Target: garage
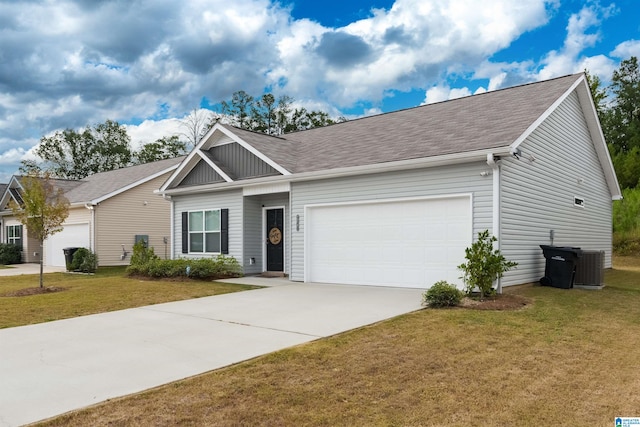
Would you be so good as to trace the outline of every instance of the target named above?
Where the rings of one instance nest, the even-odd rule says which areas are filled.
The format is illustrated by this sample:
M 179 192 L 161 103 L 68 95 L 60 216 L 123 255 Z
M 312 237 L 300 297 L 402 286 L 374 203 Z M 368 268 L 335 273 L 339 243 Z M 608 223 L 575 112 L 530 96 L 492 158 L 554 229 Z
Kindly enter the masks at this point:
M 347 204 L 308 206 L 306 210 L 305 239 L 305 281 L 310 282 L 419 288 L 425 288 L 440 280 L 460 284 L 458 265 L 464 262 L 465 250 L 472 243 L 472 207 L 470 195 L 419 199 L 376 201 Z
M 65 267 L 65 261 L 63 248 L 70 247 L 81 247 L 90 248 L 89 227 L 89 223 L 82 223 L 78 224 L 65 224 L 63 230 L 49 237 L 45 242 L 46 250 L 46 257 L 45 264 L 51 266 L 58 266 Z

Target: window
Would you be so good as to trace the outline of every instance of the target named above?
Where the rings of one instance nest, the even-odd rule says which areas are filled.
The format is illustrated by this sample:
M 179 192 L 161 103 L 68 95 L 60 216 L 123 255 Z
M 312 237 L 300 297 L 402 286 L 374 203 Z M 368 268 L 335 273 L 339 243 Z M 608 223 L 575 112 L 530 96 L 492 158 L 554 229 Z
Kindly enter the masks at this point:
M 584 198 L 574 197 L 574 206 L 579 207 L 580 207 L 584 208 L 585 204 L 584 203 Z
M 10 225 L 6 227 L 7 243 L 14 244 L 18 246 L 22 249 L 22 225 Z
M 189 212 L 188 217 L 189 252 L 194 253 L 221 253 L 221 229 L 220 210 L 206 210 L 204 211 L 195 211 Z

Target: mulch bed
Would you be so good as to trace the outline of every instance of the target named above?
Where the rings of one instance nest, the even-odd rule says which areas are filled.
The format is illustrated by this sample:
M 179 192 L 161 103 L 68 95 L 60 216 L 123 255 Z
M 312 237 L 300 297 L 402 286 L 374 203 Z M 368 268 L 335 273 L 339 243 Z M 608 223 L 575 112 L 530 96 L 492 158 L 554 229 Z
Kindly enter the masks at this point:
M 532 300 L 521 295 L 509 294 L 498 294 L 493 296 L 485 297 L 483 301 L 481 301 L 477 298 L 464 297 L 459 307 L 468 309 L 481 310 L 516 310 L 521 309 L 533 303 Z
M 0 297 L 21 297 L 35 295 L 46 294 L 64 291 L 68 289 L 64 287 L 57 287 L 51 286 L 53 287 L 32 287 L 4 293 L 0 295 Z

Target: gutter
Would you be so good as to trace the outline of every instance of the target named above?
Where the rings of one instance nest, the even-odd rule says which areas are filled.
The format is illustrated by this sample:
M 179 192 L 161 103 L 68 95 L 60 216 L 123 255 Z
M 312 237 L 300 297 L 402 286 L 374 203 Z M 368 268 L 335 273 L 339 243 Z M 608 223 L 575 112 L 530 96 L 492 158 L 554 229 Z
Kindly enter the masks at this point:
M 273 176 L 229 182 L 201 185 L 195 185 L 191 187 L 183 187 L 164 190 L 156 190 L 156 194 L 171 195 L 193 194 L 211 191 L 220 191 L 275 182 L 301 182 L 314 180 L 336 178 L 375 173 L 389 172 L 422 168 L 443 166 L 485 160 L 490 156 L 510 155 L 510 147 L 506 146 L 495 149 L 480 150 L 446 155 L 366 165 L 308 172 L 286 175 Z

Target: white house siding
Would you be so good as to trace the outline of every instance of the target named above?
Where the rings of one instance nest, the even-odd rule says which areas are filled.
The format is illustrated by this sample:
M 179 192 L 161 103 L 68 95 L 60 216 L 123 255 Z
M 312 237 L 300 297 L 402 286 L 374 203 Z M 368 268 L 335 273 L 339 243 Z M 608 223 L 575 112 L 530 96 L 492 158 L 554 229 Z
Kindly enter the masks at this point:
M 229 231 L 228 229 L 229 256 L 233 256 L 242 264 L 243 256 L 243 211 L 244 207 L 242 189 L 236 189 L 234 190 L 211 193 L 173 196 L 174 206 L 174 228 L 175 232 L 174 241 L 174 258 L 200 258 L 210 255 L 196 254 L 182 254 L 182 228 L 181 224 L 182 216 L 182 212 L 196 210 L 219 209 L 228 209 Z
M 162 258 L 169 257 L 170 253 L 169 241 L 170 235 L 170 202 L 154 193 L 168 177 L 168 173 L 105 200 L 95 207 L 95 240 L 93 244 L 101 266 L 125 265 L 129 264 L 136 235 L 147 235 L 149 239 L 149 245 L 154 248 L 155 254 Z M 129 254 L 122 260 L 123 246 Z M 91 210 L 84 208 L 89 215 Z M 168 239 L 165 246 L 164 238 Z
M 612 203 L 610 194 L 577 97 L 574 92 L 520 146 L 522 153 L 520 160 L 505 158 L 502 162 L 501 222 L 501 250 L 507 258 L 519 263 L 517 269 L 507 273 L 501 282 L 505 286 L 537 281 L 543 276 L 545 262 L 539 244 L 550 244 L 550 229 L 555 233 L 554 245 L 579 247 L 586 249 L 606 251 L 606 266 L 611 267 L 611 219 Z M 584 209 L 573 205 L 575 196 L 585 199 Z
M 87 249 L 93 249 L 94 242 L 92 237 L 93 235 L 93 228 L 91 215 L 91 211 L 87 209 L 83 206 L 79 207 L 74 207 L 69 209 L 69 214 L 64 223 L 63 227 L 66 225 L 85 224 L 89 224 L 89 236 L 87 236 L 87 240 L 92 247 Z M 49 258 L 49 249 L 48 242 L 49 241 L 45 240 L 43 249 L 44 263 L 46 265 L 51 265 Z M 51 237 L 55 238 L 55 234 Z
M 292 183 L 291 194 L 291 211 L 290 216 L 294 225 L 299 214 L 300 228 L 291 230 L 291 261 L 290 276 L 292 280 L 304 281 L 304 209 L 306 205 L 349 202 L 436 196 L 441 195 L 472 194 L 473 206 L 473 224 L 474 236 L 479 231 L 492 228 L 492 180 L 490 176 L 481 176 L 481 173 L 490 170 L 485 162 L 479 162 L 459 165 L 365 175 L 351 177 Z

